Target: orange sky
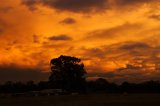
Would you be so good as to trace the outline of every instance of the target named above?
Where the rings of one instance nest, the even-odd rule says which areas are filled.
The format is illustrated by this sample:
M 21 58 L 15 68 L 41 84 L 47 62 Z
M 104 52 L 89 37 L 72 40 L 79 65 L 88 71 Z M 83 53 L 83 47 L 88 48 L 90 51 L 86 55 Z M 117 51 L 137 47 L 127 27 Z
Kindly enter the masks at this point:
M 15 67 L 18 70 L 27 69 L 49 71 L 49 62 L 51 58 L 55 58 L 62 54 L 65 55 L 75 56 L 81 58 L 85 64 L 85 65 L 90 77 L 104 77 L 109 80 L 116 81 L 126 80 L 133 81 L 155 80 L 160 78 L 160 43 L 158 38 L 160 37 L 160 0 L 0 0 L 0 71 L 5 68 Z

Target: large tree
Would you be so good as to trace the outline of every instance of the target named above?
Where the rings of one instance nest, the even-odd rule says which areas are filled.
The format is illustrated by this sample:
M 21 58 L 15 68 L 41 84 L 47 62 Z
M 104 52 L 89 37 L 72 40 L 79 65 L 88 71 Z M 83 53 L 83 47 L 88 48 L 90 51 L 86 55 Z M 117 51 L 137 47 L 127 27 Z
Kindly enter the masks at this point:
M 49 82 L 51 83 L 54 88 L 59 88 L 71 91 L 81 91 L 85 89 L 85 76 L 86 72 L 84 68 L 84 64 L 81 61 L 81 59 L 74 57 L 69 56 L 65 56 L 61 55 L 60 57 L 52 59 L 50 63 L 51 67 L 51 74 L 49 78 Z

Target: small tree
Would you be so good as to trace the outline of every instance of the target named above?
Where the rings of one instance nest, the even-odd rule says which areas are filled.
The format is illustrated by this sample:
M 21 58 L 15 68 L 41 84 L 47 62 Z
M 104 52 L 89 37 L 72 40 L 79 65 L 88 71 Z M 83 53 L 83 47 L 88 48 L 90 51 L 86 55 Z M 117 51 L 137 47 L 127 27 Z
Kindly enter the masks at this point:
M 60 57 L 52 59 L 50 63 L 51 67 L 51 72 L 52 70 L 50 77 L 49 76 L 49 81 L 52 85 L 54 88 L 58 88 L 63 89 L 70 91 L 80 91 L 85 90 L 85 76 L 86 72 L 84 68 L 84 64 L 82 63 L 80 59 L 76 58 L 77 57 L 65 56 L 61 55 Z

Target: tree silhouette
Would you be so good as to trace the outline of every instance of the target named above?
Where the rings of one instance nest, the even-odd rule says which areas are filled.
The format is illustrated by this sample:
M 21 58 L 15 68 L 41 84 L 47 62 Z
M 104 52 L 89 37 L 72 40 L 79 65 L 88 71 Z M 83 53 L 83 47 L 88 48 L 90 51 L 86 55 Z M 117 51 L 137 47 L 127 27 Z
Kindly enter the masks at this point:
M 51 67 L 51 72 L 52 70 L 50 77 L 49 76 L 49 81 L 52 85 L 55 88 L 59 88 L 64 89 L 70 91 L 81 91 L 85 89 L 85 76 L 86 72 L 84 68 L 84 64 L 80 61 L 82 60 L 75 57 L 67 56 L 65 56 L 61 55 L 60 57 L 52 59 L 50 63 Z

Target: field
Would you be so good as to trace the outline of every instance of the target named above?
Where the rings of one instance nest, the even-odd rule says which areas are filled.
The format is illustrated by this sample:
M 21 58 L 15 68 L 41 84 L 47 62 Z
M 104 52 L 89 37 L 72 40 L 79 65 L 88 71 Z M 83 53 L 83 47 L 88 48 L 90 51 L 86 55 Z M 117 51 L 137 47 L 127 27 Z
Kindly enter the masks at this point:
M 160 94 L 91 94 L 89 95 L 73 95 L 55 96 L 51 96 L 33 97 L 16 97 L 4 98 L 0 98 L 0 106 L 160 106 Z

